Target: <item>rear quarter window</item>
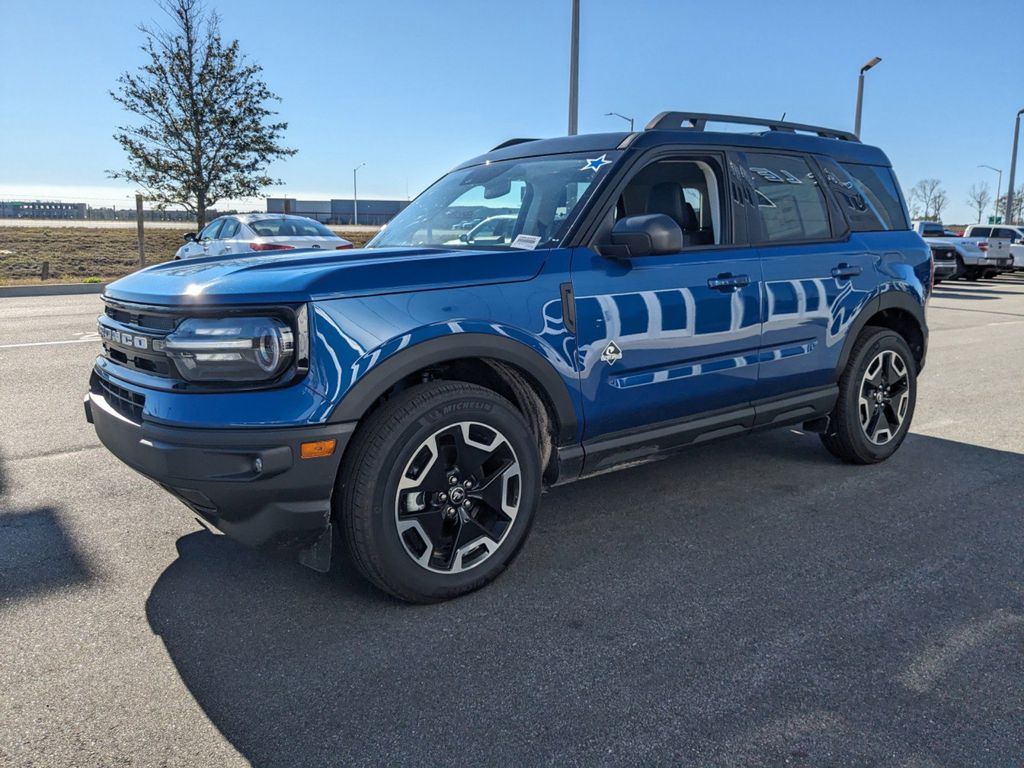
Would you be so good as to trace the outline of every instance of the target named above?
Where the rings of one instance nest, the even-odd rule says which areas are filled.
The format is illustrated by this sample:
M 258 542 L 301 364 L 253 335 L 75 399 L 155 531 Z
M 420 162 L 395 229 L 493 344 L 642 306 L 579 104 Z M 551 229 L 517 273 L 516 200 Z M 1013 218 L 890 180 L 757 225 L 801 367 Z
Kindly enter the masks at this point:
M 851 177 L 866 200 L 871 201 L 882 218 L 886 228 L 896 230 L 909 230 L 909 221 L 904 201 L 895 177 L 891 169 L 883 166 L 863 165 L 851 163 L 842 163 L 841 165 Z
M 882 204 L 874 195 L 866 196 L 860 185 L 841 167 L 830 158 L 818 156 L 817 159 L 822 171 L 829 192 L 838 203 L 850 224 L 852 230 L 859 232 L 882 231 L 891 228 L 886 222 L 887 218 L 880 209 Z

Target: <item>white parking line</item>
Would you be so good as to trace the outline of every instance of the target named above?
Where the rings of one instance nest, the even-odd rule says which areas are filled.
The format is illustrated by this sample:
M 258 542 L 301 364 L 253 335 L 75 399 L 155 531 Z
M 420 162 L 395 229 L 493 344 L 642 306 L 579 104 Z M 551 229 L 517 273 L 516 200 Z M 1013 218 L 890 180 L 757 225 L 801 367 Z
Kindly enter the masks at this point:
M 80 343 L 95 342 L 99 341 L 99 336 L 95 337 L 69 340 L 33 342 L 10 344 L 0 345 L 0 349 L 6 349 L 54 345 L 59 345 Z

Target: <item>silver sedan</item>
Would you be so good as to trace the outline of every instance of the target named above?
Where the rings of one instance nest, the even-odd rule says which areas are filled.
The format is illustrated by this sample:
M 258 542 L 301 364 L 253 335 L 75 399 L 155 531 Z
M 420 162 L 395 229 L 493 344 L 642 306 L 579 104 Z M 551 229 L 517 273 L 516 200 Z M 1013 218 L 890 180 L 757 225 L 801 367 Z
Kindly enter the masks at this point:
M 199 234 L 189 233 L 184 236 L 185 241 L 174 257 L 180 259 L 208 256 L 223 256 L 265 251 L 281 251 L 297 249 L 314 249 L 331 250 L 348 249 L 354 247 L 351 242 L 340 237 L 318 221 L 300 216 L 276 214 L 244 214 L 222 216 L 209 223 Z

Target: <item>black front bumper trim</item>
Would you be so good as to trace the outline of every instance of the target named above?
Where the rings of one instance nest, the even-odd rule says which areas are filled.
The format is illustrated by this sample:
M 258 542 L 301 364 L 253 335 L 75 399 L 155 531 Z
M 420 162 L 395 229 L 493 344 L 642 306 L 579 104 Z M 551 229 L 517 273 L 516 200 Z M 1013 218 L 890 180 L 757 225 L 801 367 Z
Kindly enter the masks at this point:
M 86 417 L 105 446 L 129 466 L 159 484 L 215 528 L 249 546 L 301 550 L 321 542 L 325 533 L 330 533 L 331 500 L 343 451 L 355 428 L 354 422 L 316 426 L 267 429 L 202 429 L 169 427 L 148 422 L 136 423 L 120 414 L 96 391 L 85 395 Z M 337 439 L 336 450 L 331 457 L 300 459 L 300 445 L 305 441 Z

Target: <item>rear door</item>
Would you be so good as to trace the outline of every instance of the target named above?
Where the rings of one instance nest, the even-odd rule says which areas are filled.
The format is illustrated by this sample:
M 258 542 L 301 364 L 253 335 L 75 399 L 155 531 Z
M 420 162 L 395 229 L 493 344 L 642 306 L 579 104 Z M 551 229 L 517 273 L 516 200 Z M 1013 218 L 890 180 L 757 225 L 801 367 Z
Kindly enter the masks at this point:
M 240 224 L 238 220 L 234 218 L 226 218 L 222 226 L 219 231 L 215 240 L 211 241 L 208 251 L 209 255 L 219 256 L 237 252 L 238 248 L 238 237 L 240 230 Z
M 750 151 L 737 154 L 739 163 L 746 169 L 758 205 L 751 207 L 750 233 L 760 255 L 763 277 L 762 326 L 757 400 L 795 396 L 832 384 L 846 334 L 861 308 L 869 301 L 878 284 L 873 254 L 860 236 L 851 233 L 849 225 L 832 197 L 824 192 L 824 174 L 810 156 L 796 153 Z

